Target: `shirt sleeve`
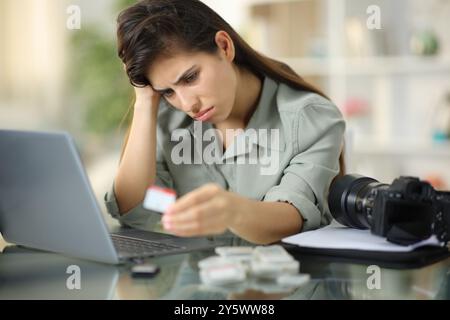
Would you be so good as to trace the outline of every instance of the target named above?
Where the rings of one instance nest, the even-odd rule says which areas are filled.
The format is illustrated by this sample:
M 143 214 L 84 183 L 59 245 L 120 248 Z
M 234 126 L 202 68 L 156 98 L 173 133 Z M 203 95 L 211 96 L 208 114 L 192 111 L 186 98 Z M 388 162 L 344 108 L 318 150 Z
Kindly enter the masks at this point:
M 134 228 L 148 230 L 154 230 L 156 225 L 161 220 L 161 214 L 144 208 L 141 203 L 127 212 L 121 215 L 119 212 L 118 204 L 114 190 L 114 182 L 111 188 L 104 196 L 105 205 L 108 213 L 114 218 L 118 220 L 120 224 Z M 161 154 L 158 149 L 157 155 L 156 172 L 155 185 L 167 188 L 173 188 L 173 180 L 165 162 L 162 158 Z
M 287 202 L 296 207 L 303 219 L 303 225 L 301 231 L 311 230 L 330 223 L 331 217 L 328 208 L 327 200 L 328 190 L 332 180 L 339 172 L 339 158 L 342 148 L 345 126 L 342 115 L 336 106 L 331 103 L 321 103 L 308 105 L 299 110 L 294 119 L 298 119 L 298 125 L 293 126 L 293 135 L 294 156 L 284 170 L 280 183 L 269 190 L 264 197 L 263 201 L 276 201 Z

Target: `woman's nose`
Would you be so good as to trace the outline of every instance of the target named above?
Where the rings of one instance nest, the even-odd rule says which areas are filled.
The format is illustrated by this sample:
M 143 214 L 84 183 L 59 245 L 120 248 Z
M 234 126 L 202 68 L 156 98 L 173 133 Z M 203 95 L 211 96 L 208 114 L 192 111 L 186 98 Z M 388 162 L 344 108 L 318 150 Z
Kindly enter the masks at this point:
M 199 107 L 199 103 L 198 99 L 196 99 L 194 95 L 183 94 L 181 93 L 179 94 L 180 104 L 181 110 L 187 113 L 191 112 L 195 113 L 199 111 L 198 109 Z

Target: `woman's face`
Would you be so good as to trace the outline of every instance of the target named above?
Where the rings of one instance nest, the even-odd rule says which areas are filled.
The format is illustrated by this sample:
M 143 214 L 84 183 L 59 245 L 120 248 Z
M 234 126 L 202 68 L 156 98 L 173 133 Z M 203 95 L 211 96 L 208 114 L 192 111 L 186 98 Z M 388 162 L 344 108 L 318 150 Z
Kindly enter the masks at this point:
M 226 52 L 219 49 L 216 54 L 210 54 L 202 52 L 196 53 L 180 53 L 167 58 L 161 58 L 156 60 L 152 65 L 149 71 L 148 78 L 154 90 L 160 93 L 171 105 L 187 114 L 195 120 L 206 121 L 213 123 L 218 123 L 227 119 L 231 112 L 235 102 L 237 87 L 237 76 L 232 60 L 228 57 Z

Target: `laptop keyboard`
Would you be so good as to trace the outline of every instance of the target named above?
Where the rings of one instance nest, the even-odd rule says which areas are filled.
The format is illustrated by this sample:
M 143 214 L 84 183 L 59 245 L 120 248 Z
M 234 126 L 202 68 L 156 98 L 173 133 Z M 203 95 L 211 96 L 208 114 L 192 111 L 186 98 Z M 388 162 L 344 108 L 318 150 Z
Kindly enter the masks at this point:
M 136 239 L 120 236 L 112 234 L 111 236 L 113 243 L 115 247 L 118 252 L 127 256 L 150 256 L 156 254 L 160 254 L 168 252 L 178 251 L 186 247 L 164 243 L 146 240 Z

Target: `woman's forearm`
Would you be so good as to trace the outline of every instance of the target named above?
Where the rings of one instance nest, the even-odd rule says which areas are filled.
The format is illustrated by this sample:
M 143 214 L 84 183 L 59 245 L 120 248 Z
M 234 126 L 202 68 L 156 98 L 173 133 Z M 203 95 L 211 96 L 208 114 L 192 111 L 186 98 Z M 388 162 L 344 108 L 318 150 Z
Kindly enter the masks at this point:
M 242 198 L 242 203 L 237 204 L 239 207 L 237 216 L 230 230 L 237 235 L 246 240 L 256 244 L 267 244 L 279 241 L 283 238 L 299 232 L 302 228 L 303 220 L 297 209 L 289 203 L 279 202 L 265 202 Z
M 150 184 L 154 183 L 156 172 L 156 124 L 158 107 L 148 105 L 148 103 L 141 103 L 137 102 L 135 105 L 132 124 L 127 144 L 116 176 L 114 185 L 116 197 L 121 214 L 128 211 L 144 200 L 146 190 Z

